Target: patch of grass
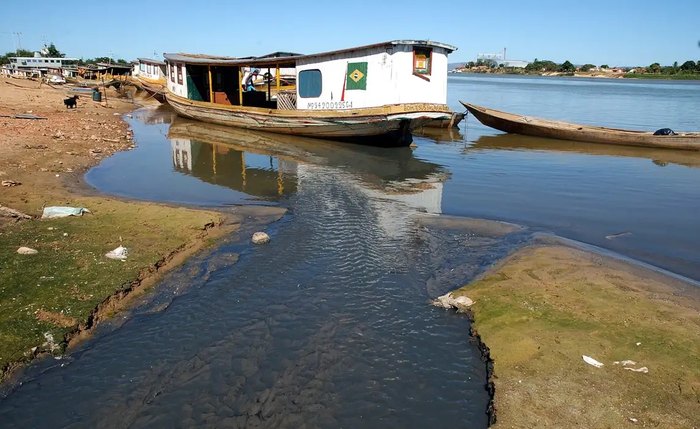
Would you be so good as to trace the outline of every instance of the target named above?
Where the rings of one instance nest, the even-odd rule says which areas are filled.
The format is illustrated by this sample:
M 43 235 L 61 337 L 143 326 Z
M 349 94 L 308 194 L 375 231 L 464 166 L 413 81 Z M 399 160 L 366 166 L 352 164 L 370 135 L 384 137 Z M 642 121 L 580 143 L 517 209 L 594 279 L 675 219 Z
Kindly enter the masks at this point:
M 106 298 L 128 286 L 146 269 L 152 267 L 164 257 L 201 236 L 206 225 L 219 224 L 220 213 L 141 203 L 134 203 L 87 197 L 72 201 L 70 205 L 87 207 L 93 212 L 83 216 L 49 220 L 36 220 L 9 226 L 0 231 L 0 350 L 0 368 L 4 371 L 10 364 L 25 361 L 32 357 L 31 348 L 39 346 L 40 351 L 45 340 L 44 333 L 50 333 L 59 345 L 66 334 L 76 329 L 74 322 L 84 323 L 94 308 Z M 104 254 L 120 245 L 127 247 L 130 254 L 125 262 L 107 259 Z M 33 255 L 21 255 L 15 252 L 21 245 L 36 249 L 40 253 Z
M 700 80 L 700 73 L 688 73 L 666 74 L 640 73 L 627 73 L 623 75 L 626 78 L 647 79 L 658 80 Z
M 472 297 L 475 327 L 490 350 L 494 363 L 496 391 L 497 427 L 624 427 L 636 420 L 641 426 L 674 428 L 698 426 L 700 413 L 700 303 L 695 295 L 683 297 L 667 282 L 617 261 L 601 262 L 600 256 L 564 247 L 549 246 L 522 249 L 486 277 L 455 292 Z M 613 362 L 630 359 L 638 363 L 633 368 L 648 367 L 648 374 L 632 372 Z M 597 369 L 583 362 L 582 355 L 592 356 L 606 365 Z

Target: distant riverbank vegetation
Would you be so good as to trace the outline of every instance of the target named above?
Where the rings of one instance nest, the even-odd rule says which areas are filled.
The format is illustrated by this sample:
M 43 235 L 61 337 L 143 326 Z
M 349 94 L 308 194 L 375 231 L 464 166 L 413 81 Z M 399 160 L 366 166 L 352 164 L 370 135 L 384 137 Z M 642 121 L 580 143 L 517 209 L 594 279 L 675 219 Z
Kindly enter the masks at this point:
M 567 60 L 562 63 L 558 63 L 548 60 L 540 60 L 536 59 L 523 67 L 510 67 L 506 64 L 495 61 L 469 61 L 462 66 L 454 68 L 454 72 L 508 74 L 554 76 L 606 77 L 617 78 L 666 79 L 700 80 L 700 61 L 688 60 L 681 64 L 677 62 L 670 66 L 662 66 L 657 62 L 645 67 L 611 67 L 606 64 L 598 66 L 591 64 L 575 65 Z

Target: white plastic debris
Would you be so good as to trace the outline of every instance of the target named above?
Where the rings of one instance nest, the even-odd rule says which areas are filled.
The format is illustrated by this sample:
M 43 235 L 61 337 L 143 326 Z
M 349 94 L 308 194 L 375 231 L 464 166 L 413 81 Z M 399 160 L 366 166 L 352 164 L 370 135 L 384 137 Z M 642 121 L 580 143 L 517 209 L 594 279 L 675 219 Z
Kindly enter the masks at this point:
M 269 235 L 264 232 L 255 232 L 252 237 L 252 242 L 255 244 L 264 244 L 269 243 L 270 239 Z
M 636 362 L 631 360 L 625 360 L 621 361 L 616 361 L 612 363 L 616 365 L 628 366 L 632 365 L 636 365 Z
M 463 295 L 459 296 L 454 296 L 450 291 L 447 294 L 440 296 L 433 301 L 433 305 L 444 308 L 449 309 L 454 308 L 458 310 L 471 307 L 473 305 L 474 301 L 468 297 Z
M 23 247 L 18 248 L 17 251 L 18 254 L 29 255 L 33 254 L 37 254 L 38 252 L 37 250 L 27 247 L 21 246 Z
M 631 417 L 630 416 L 629 421 L 633 423 L 637 423 L 638 421 L 638 419 Z
M 604 366 L 604 364 L 591 357 L 584 355 L 582 355 L 583 360 L 588 364 L 594 366 L 598 368 L 600 368 Z
M 636 346 L 640 346 L 642 343 L 641 342 L 637 342 L 636 345 Z
M 87 208 L 78 207 L 76 208 L 72 207 L 68 207 L 52 206 L 50 207 L 45 207 L 43 211 L 42 218 L 58 218 L 72 216 L 82 216 L 83 213 L 91 213 Z
M 51 352 L 52 352 L 59 348 L 59 347 L 55 342 L 53 335 L 49 332 L 46 332 L 43 334 L 46 340 L 46 342 L 42 345 L 49 348 Z
M 109 252 L 105 254 L 106 257 L 112 259 L 124 261 L 126 260 L 128 255 L 128 251 L 127 248 L 120 245 L 120 246 Z
M 626 367 L 623 369 L 635 372 L 645 373 L 645 374 L 649 372 L 648 368 L 646 367 L 634 368 Z

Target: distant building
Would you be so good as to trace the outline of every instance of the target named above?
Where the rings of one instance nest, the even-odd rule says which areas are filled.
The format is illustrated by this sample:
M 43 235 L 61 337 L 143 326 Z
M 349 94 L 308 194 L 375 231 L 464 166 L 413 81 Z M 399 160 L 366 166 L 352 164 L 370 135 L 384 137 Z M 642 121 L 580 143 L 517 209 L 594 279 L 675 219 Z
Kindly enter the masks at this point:
M 477 63 L 487 63 L 492 65 L 496 67 L 500 66 L 512 68 L 524 68 L 530 63 L 527 61 L 506 59 L 506 49 L 504 48 L 503 52 L 499 53 L 487 54 L 481 53 L 477 55 Z
M 36 55 L 33 57 L 10 57 L 9 68 L 18 71 L 30 71 L 35 70 L 41 72 L 42 74 L 51 71 L 57 71 L 64 68 L 68 65 L 73 65 L 79 60 L 75 58 L 44 57 Z

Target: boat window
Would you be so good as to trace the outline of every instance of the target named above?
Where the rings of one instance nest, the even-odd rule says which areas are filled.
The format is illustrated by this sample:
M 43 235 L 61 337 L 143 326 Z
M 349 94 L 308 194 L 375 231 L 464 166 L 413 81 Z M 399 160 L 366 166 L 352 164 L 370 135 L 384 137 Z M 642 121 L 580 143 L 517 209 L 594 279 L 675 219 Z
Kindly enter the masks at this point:
M 169 64 L 170 68 L 170 79 L 172 83 L 175 83 L 175 65 L 172 63 Z
M 322 92 L 322 78 L 321 71 L 317 69 L 305 70 L 299 73 L 299 96 L 303 98 L 310 98 L 319 97 Z
M 431 72 L 431 59 L 432 49 L 426 48 L 415 47 L 413 51 L 413 73 L 420 77 L 424 77 L 430 76 Z
M 183 84 L 183 66 L 182 64 L 178 64 L 177 68 L 177 72 L 178 84 L 181 85 Z

